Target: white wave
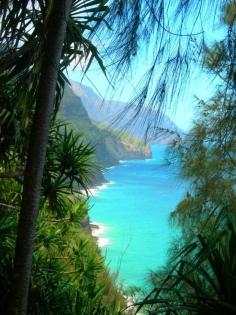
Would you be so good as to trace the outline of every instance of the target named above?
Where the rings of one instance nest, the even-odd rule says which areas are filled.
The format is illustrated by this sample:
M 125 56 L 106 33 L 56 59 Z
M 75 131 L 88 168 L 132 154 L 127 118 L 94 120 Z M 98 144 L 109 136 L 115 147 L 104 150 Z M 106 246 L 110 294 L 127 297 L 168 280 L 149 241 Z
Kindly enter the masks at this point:
M 108 238 L 104 237 L 105 232 L 110 228 L 106 226 L 103 224 L 98 222 L 92 221 L 90 224 L 92 232 L 92 236 L 96 237 L 97 241 L 99 247 L 103 247 L 107 246 L 111 244 L 111 240 Z
M 107 188 L 107 187 L 109 183 L 108 181 L 108 183 L 104 183 L 100 185 L 96 186 L 93 188 L 89 188 L 89 189 L 87 192 L 87 195 L 85 190 L 81 190 L 81 193 L 85 196 L 95 196 L 97 191 L 100 190 Z
M 111 244 L 111 240 L 107 238 L 99 238 L 97 242 L 99 247 L 102 248 L 100 247 L 105 247 Z
M 127 162 L 127 160 L 119 160 L 120 163 L 123 164 Z
M 111 167 L 107 167 L 106 170 L 114 169 L 116 167 L 114 166 L 109 166 Z

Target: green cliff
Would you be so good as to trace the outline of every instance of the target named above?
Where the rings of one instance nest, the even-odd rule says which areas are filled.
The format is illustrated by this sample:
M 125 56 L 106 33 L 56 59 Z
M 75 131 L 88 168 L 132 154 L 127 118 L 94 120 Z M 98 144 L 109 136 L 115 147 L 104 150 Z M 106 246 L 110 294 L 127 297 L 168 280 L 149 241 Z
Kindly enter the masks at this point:
M 96 159 L 99 163 L 104 168 L 119 164 L 119 160 L 130 159 L 143 159 L 151 157 L 151 152 L 148 146 L 143 144 L 141 141 L 126 133 L 120 133 L 109 128 L 106 128 L 105 125 L 98 125 L 92 122 L 89 117 L 87 112 L 84 107 L 80 98 L 74 94 L 70 87 L 66 86 L 64 95 L 60 111 L 60 116 L 70 122 L 73 128 L 82 133 L 87 142 L 96 148 Z M 103 175 L 99 172 L 97 175 L 96 184 L 104 181 Z

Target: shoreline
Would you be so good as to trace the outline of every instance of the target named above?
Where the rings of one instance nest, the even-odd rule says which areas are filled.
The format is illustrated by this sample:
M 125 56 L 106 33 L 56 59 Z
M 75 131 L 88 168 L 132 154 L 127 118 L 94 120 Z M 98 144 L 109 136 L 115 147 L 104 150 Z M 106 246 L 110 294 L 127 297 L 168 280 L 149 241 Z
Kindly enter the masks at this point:
M 106 232 L 109 228 L 102 223 L 93 221 L 90 221 L 89 224 L 91 231 L 92 237 L 94 237 L 96 239 L 98 247 L 100 248 L 109 246 L 111 244 L 111 240 L 109 238 L 105 237 L 104 236 Z
M 91 222 L 90 217 L 88 214 L 88 219 L 87 226 L 89 227 L 91 235 L 96 241 L 97 245 L 99 248 L 106 247 L 111 244 L 111 240 L 108 238 L 104 237 L 105 232 L 110 228 L 106 226 L 105 225 L 105 224 L 98 222 L 92 221 Z M 108 185 L 114 184 L 114 182 L 113 181 L 109 181 L 105 179 L 105 181 L 103 181 L 98 184 L 96 184 L 92 186 L 87 191 L 83 190 L 81 191 L 84 196 L 88 198 L 95 196 L 99 190 L 102 190 L 108 187 Z M 109 167 L 112 168 L 116 166 L 114 166 Z
M 103 223 L 95 221 L 91 221 L 89 217 L 89 224 L 91 232 L 92 238 L 93 236 L 96 240 L 98 247 L 101 248 L 109 246 L 111 243 L 111 239 L 105 237 L 105 235 L 108 229 L 110 228 Z M 111 181 L 107 181 L 104 183 L 99 184 L 101 185 L 97 185 L 92 188 L 89 189 L 88 194 L 89 192 L 89 197 L 91 196 L 95 196 L 99 190 L 102 190 L 106 188 L 110 185 L 114 184 L 115 183 Z
M 100 222 L 90 221 L 90 217 L 89 219 L 89 225 L 91 232 L 92 238 L 93 236 L 96 240 L 97 244 L 99 248 L 108 247 L 112 243 L 110 238 L 105 237 L 106 231 L 110 228 L 105 225 L 105 224 Z M 99 184 L 95 185 L 88 189 L 87 196 L 91 197 L 92 196 L 96 196 L 97 192 L 100 190 L 106 189 L 108 186 L 114 184 L 114 182 L 113 181 L 109 181 L 105 179 L 105 183 L 104 181 Z M 125 163 L 130 161 L 130 159 L 125 159 L 127 160 L 119 160 L 119 164 L 117 165 L 113 165 L 109 167 L 106 168 L 107 170 L 112 169 L 117 166 L 120 165 L 125 164 Z M 148 161 L 153 159 L 152 154 L 150 155 L 151 156 L 141 160 L 145 160 Z M 140 159 L 134 159 L 134 161 L 138 160 Z
M 107 182 L 104 182 L 98 185 L 94 186 L 93 187 L 88 189 L 88 195 L 91 196 L 95 196 L 97 191 L 100 190 L 104 189 L 110 184 L 112 184 L 112 182 L 111 182 L 105 181 Z
M 112 243 L 110 238 L 104 237 L 109 227 L 102 223 L 93 221 L 90 221 L 90 216 L 89 218 L 89 225 L 91 232 L 92 237 L 96 239 L 98 247 L 100 248 L 104 247 L 108 247 Z M 105 179 L 105 183 L 104 181 L 99 184 L 95 185 L 88 189 L 87 195 L 85 191 L 84 194 L 88 196 L 88 197 L 95 196 L 99 190 L 101 190 L 105 189 L 110 185 L 114 184 L 114 182 L 113 181 L 109 181 Z M 115 168 L 115 167 L 126 163 L 127 162 L 134 160 L 134 161 L 141 160 L 152 160 L 152 152 L 149 157 L 144 158 L 119 160 L 119 164 L 110 166 L 106 168 L 107 170 Z
M 114 184 L 116 182 L 106 180 L 105 182 L 101 182 L 100 184 L 95 185 L 88 189 L 88 196 L 95 196 L 97 191 L 102 190 L 106 188 L 110 185 Z M 84 190 L 83 192 L 86 194 L 86 193 Z

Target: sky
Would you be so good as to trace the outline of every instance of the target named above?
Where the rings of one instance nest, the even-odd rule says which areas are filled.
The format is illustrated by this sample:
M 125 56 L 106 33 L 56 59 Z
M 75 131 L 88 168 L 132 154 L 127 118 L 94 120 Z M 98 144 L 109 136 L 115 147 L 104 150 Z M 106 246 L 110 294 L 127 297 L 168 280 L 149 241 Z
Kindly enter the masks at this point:
M 89 86 L 104 99 L 110 99 L 128 102 L 133 98 L 136 93 L 136 86 L 141 79 L 148 66 L 146 54 L 141 52 L 138 57 L 131 71 L 124 74 L 124 75 L 120 81 L 112 82 L 112 87 L 100 69 L 98 65 L 92 64 L 85 77 L 79 67 L 74 70 L 70 69 L 68 71 L 68 79 L 81 82 L 85 85 Z M 214 83 L 213 78 L 207 74 L 198 67 L 194 67 L 191 71 L 189 83 L 182 94 L 172 106 L 167 106 L 165 112 L 177 126 L 185 131 L 189 130 L 197 116 L 197 98 L 205 100 L 209 99 L 214 93 L 216 84 Z M 224 37 L 225 31 L 218 21 L 217 23 L 210 21 L 209 26 L 205 24 L 205 36 L 210 46 L 215 40 L 219 40 Z M 154 45 L 150 42 L 150 47 L 154 49 Z
M 178 103 L 166 109 L 165 114 L 170 117 L 173 122 L 180 128 L 187 131 L 191 128 L 193 120 L 197 117 L 197 98 L 200 98 L 206 100 L 212 96 L 215 89 L 215 85 L 211 78 L 210 78 L 205 74 L 201 74 L 200 71 L 192 75 L 191 82 L 179 100 Z M 118 100 L 126 102 L 129 102 L 135 94 L 135 89 L 134 87 L 135 83 L 133 83 L 132 78 L 124 77 L 122 83 L 123 85 L 125 81 L 125 87 L 121 91 L 115 86 L 112 88 L 107 80 L 101 72 L 95 69 L 91 69 L 85 78 L 80 70 L 68 70 L 68 78 L 75 81 L 79 82 L 90 87 L 99 95 L 103 98 L 109 100 Z M 119 85 L 119 82 L 116 84 Z

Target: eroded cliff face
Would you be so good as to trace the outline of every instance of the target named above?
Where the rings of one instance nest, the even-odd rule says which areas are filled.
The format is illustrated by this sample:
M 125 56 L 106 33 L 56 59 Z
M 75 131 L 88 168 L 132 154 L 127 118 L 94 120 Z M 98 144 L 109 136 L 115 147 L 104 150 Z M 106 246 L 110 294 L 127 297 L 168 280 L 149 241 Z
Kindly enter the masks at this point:
M 70 123 L 72 128 L 83 134 L 83 136 L 86 142 L 95 147 L 95 158 L 102 168 L 104 168 L 119 164 L 119 160 L 140 159 L 150 158 L 151 152 L 149 146 L 143 143 L 127 133 L 123 134 L 109 128 L 95 124 L 89 117 L 87 112 L 84 107 L 80 98 L 76 95 L 74 93 L 69 86 L 66 86 L 65 92 L 62 102 L 59 116 L 64 119 L 65 119 Z M 94 181 L 94 185 L 97 185 L 106 181 L 101 171 L 97 171 Z

